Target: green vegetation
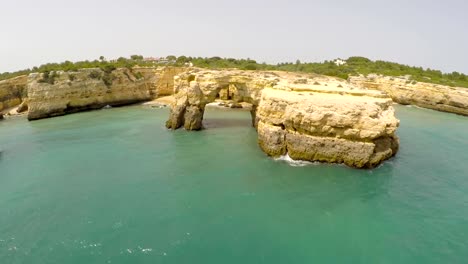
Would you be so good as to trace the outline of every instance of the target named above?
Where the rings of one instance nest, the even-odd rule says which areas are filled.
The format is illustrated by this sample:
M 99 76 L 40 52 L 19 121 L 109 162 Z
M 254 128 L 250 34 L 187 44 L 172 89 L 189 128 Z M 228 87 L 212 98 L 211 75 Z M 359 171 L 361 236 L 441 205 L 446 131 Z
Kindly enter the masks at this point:
M 97 70 L 94 70 L 89 73 L 89 78 L 96 79 L 100 79 L 102 78 L 101 73 L 101 72 Z
M 190 62 L 196 67 L 215 69 L 230 68 L 236 68 L 244 70 L 274 70 L 300 72 L 321 74 L 346 79 L 350 76 L 362 74 L 367 75 L 372 73 L 395 77 L 408 76 L 409 80 L 408 84 L 415 84 L 418 82 L 426 82 L 451 86 L 468 87 L 468 76 L 462 73 L 455 72 L 449 73 L 443 73 L 439 70 L 425 69 L 421 67 L 414 67 L 391 62 L 377 60 L 373 61 L 363 57 L 349 57 L 344 65 L 336 65 L 334 61 L 327 61 L 315 63 L 305 63 L 298 60 L 294 63 L 279 63 L 275 65 L 263 63 L 259 63 L 251 59 L 241 59 L 214 57 L 209 58 L 181 56 L 177 57 L 172 55 L 168 56 L 163 60 L 156 61 L 146 60 L 140 55 L 133 55 L 128 58 L 121 57 L 116 60 L 107 61 L 102 55 L 99 60 L 74 62 L 66 61 L 62 63 L 51 63 L 28 69 L 11 73 L 8 72 L 0 74 L 0 80 L 6 79 L 34 72 L 46 73 L 47 72 L 52 73 L 56 71 L 75 71 L 82 68 L 100 68 L 105 74 L 101 77 L 108 87 L 116 77 L 112 75 L 112 71 L 117 68 L 126 68 L 131 69 L 135 66 L 150 67 L 165 65 L 179 66 L 183 66 Z M 54 76 L 50 81 L 49 78 L 44 78 L 47 82 L 54 81 Z M 135 75 L 138 79 L 144 77 L 140 75 Z
M 125 68 L 132 69 L 133 67 L 138 65 L 144 67 L 151 67 L 155 65 L 155 63 L 148 61 L 144 61 L 142 55 L 132 55 L 130 59 L 125 58 L 121 57 L 116 60 L 108 61 L 102 56 L 98 60 L 88 61 L 90 60 L 74 62 L 67 61 L 60 63 L 50 63 L 41 65 L 41 66 L 15 72 L 10 72 L 0 73 L 0 80 L 3 80 L 35 72 L 44 73 L 48 72 L 51 73 L 57 71 L 63 71 L 67 72 L 72 71 L 76 71 L 80 69 L 89 68 L 99 68 L 106 73 L 110 74 L 114 69 L 119 68 Z
M 58 73 L 56 71 L 48 72 L 50 71 L 45 71 L 42 76 L 42 77 L 38 82 L 44 83 L 53 84 L 55 83 L 55 79 L 58 77 Z
M 136 72 L 134 75 L 137 80 L 139 80 L 145 77 L 143 75 L 141 72 Z
M 210 68 L 237 68 L 245 70 L 275 70 L 312 73 L 320 74 L 347 79 L 349 76 L 362 74 L 367 75 L 372 73 L 395 77 L 406 76 L 410 76 L 410 83 L 415 84 L 418 82 L 425 82 L 453 86 L 468 87 L 468 76 L 464 74 L 456 72 L 448 73 L 443 73 L 439 70 L 425 69 L 421 67 L 414 67 L 391 62 L 377 60 L 373 61 L 363 57 L 350 57 L 344 65 L 336 65 L 334 61 L 326 61 L 318 63 L 304 63 L 298 60 L 294 63 L 280 63 L 276 65 L 262 64 L 250 59 L 239 59 L 214 57 L 210 58 L 188 58 L 184 56 L 183 62 L 190 61 L 197 67 Z M 180 65 L 179 60 L 180 56 L 175 63 Z

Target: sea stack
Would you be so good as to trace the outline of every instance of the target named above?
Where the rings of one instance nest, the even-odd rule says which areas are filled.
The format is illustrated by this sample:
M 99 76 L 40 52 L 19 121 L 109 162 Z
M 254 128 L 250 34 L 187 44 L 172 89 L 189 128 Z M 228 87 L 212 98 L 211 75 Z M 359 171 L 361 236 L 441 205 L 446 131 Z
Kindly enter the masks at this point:
M 312 92 L 308 93 L 270 89 L 264 89 L 257 112 L 258 124 L 258 143 L 262 150 L 270 156 L 288 155 L 295 160 L 317 161 L 335 163 L 343 163 L 349 166 L 359 168 L 372 168 L 396 154 L 399 144 L 395 132 L 400 122 L 395 118 L 391 99 L 365 96 L 351 96 Z
M 203 128 L 202 123 L 205 105 L 226 94 L 236 103 L 247 102 L 252 104 L 252 122 L 258 132 L 258 142 L 261 149 L 269 156 L 280 156 L 288 154 L 292 158 L 296 160 L 316 161 L 334 163 L 343 163 L 354 168 L 372 168 L 398 153 L 399 141 L 395 133 L 400 121 L 395 118 L 392 100 L 383 92 L 372 90 L 360 89 L 340 79 L 325 76 L 277 72 L 272 72 L 229 70 L 200 70 L 196 69 L 175 77 L 175 100 L 171 107 L 170 117 L 166 124 L 168 128 L 176 129 L 183 127 L 187 130 L 199 130 Z

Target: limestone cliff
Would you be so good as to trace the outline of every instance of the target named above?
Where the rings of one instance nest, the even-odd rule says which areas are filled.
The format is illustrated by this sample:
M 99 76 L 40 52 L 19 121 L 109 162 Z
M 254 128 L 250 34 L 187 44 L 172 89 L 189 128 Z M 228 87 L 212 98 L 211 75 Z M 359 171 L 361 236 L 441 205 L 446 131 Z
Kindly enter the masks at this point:
M 153 99 L 159 95 L 161 86 L 165 93 L 166 86 L 170 86 L 173 75 L 183 70 L 180 68 L 176 69 L 169 67 L 160 67 L 158 68 L 135 68 L 130 70 L 125 68 L 121 68 L 107 73 L 99 69 L 84 69 L 74 72 L 57 72 L 56 75 L 32 74 L 29 77 L 27 86 L 29 101 L 29 106 L 28 119 L 32 120 L 71 113 L 86 110 L 102 108 L 107 105 L 116 106 L 134 103 Z
M 258 142 L 263 151 L 272 157 L 288 154 L 294 159 L 302 160 L 341 163 L 360 168 L 370 168 L 395 155 L 398 149 L 398 137 L 394 134 L 400 122 L 395 118 L 391 99 L 382 92 L 360 89 L 336 78 L 314 75 L 279 72 L 245 71 L 235 70 L 208 70 L 194 69 L 175 77 L 175 100 L 171 107 L 169 119 L 166 124 L 167 128 L 177 129 L 183 126 L 187 130 L 198 130 L 202 128 L 205 105 L 221 97 L 227 98 L 237 102 L 248 102 L 252 104 L 252 121 L 258 132 Z
M 175 84 L 174 88 L 175 94 L 175 101 L 171 108 L 170 118 L 166 123 L 167 128 L 177 129 L 183 126 L 188 130 L 198 130 L 202 128 L 202 123 L 204 110 L 207 103 L 213 102 L 216 98 L 220 98 L 222 93 L 229 93 L 229 98 L 236 102 L 246 102 L 251 103 L 255 106 L 251 114 L 255 115 L 255 107 L 257 105 L 261 95 L 261 91 L 266 87 L 271 87 L 277 83 L 277 75 L 266 72 L 260 72 L 242 71 L 233 69 L 220 71 L 214 70 L 193 69 L 175 77 Z
M 276 156 L 288 154 L 292 158 L 298 160 L 318 161 L 338 163 L 344 163 L 349 166 L 361 168 L 363 167 L 370 168 L 395 155 L 398 149 L 398 140 L 395 134 L 399 121 L 395 118 L 391 98 L 377 98 L 367 95 L 355 96 L 315 92 L 299 92 L 269 89 L 264 89 L 257 112 L 258 124 L 258 138 L 259 144 L 263 151 L 269 155 Z
M 0 81 L 0 112 L 6 109 L 14 107 L 20 105 L 27 96 L 27 87 L 26 89 L 28 77 L 25 75 L 14 78 L 6 80 Z
M 144 79 L 147 87 L 152 98 L 155 98 L 161 96 L 172 95 L 174 92 L 174 76 L 175 76 L 187 70 L 187 68 L 181 67 L 174 67 L 168 66 L 166 67 L 147 68 L 143 67 L 134 67 L 133 72 L 137 73 L 141 73 L 141 75 Z
M 359 86 L 365 87 L 369 89 L 374 89 L 384 91 L 396 102 L 402 104 L 409 104 L 436 110 L 464 115 L 468 115 L 468 88 L 458 88 L 422 82 L 411 81 L 404 78 L 391 77 L 378 75 L 371 75 L 367 76 L 354 76 L 349 78 L 350 83 Z

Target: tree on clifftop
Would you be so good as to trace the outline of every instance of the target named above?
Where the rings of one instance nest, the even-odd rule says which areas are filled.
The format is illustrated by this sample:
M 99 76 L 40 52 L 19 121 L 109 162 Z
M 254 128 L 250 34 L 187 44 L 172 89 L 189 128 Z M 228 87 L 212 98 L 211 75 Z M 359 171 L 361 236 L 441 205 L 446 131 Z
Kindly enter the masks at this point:
M 131 57 L 129 57 L 133 60 L 143 60 L 143 56 L 141 55 L 131 55 Z

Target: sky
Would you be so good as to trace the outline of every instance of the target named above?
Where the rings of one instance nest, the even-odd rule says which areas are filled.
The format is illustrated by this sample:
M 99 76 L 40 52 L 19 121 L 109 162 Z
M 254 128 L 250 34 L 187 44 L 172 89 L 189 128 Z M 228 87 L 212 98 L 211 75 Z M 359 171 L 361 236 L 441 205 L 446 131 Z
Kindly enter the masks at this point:
M 217 0 L 73 0 L 0 0 L 0 72 L 19 70 L 50 62 L 89 60 L 97 59 L 101 55 L 109 59 L 136 54 L 155 57 L 177 55 L 209 57 L 213 56 L 254 59 L 260 62 L 275 63 L 289 61 L 315 62 L 353 56 L 363 56 L 374 60 L 378 59 L 450 72 L 455 71 L 468 73 L 468 1 L 464 0 L 339 0 L 234 0 L 229 1 Z

